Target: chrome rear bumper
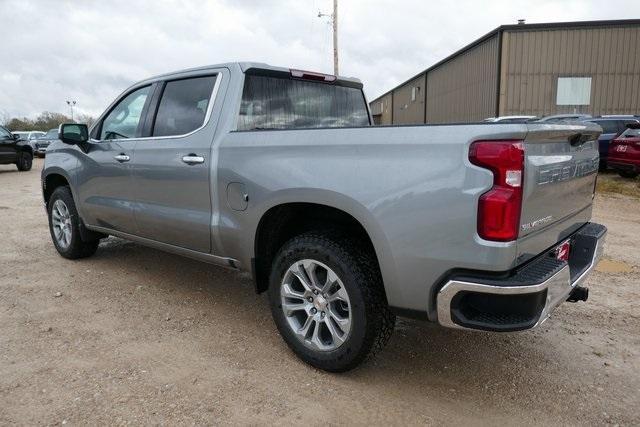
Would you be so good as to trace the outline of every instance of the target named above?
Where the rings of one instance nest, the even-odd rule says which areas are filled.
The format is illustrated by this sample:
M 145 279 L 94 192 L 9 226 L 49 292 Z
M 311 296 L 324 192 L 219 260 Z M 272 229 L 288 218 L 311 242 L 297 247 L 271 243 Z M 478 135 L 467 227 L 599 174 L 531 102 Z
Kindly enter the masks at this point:
M 602 257 L 606 230 L 602 225 L 590 223 L 570 237 L 572 241 L 572 252 L 568 262 L 562 262 L 551 258 L 552 250 L 540 257 L 538 262 L 531 263 L 510 277 L 494 280 L 455 277 L 450 280 L 441 288 L 437 296 L 437 305 L 438 321 L 442 326 L 461 329 L 500 331 L 514 331 L 534 328 L 544 322 L 558 305 L 567 300 L 573 289 L 580 285 Z

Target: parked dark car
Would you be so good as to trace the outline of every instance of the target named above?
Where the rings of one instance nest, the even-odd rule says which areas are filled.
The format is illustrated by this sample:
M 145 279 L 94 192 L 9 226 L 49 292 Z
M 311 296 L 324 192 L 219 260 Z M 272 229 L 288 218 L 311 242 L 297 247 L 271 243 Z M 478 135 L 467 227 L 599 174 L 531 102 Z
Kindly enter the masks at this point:
M 27 171 L 31 169 L 32 165 L 33 155 L 31 147 L 26 140 L 20 139 L 20 135 L 13 135 L 9 130 L 2 126 L 0 126 L 0 164 L 16 164 L 19 171 Z
M 636 178 L 640 173 L 640 123 L 636 123 L 628 124 L 628 128 L 618 137 L 613 140 L 609 146 L 608 161 L 609 166 L 618 172 L 620 176 L 627 178 Z
M 44 157 L 46 153 L 47 147 L 53 142 L 58 140 L 58 130 L 56 127 L 55 129 L 51 129 L 42 137 L 37 139 L 35 143 L 35 150 L 36 148 L 35 155 L 38 157 Z
M 583 120 L 597 124 L 602 127 L 603 131 L 598 140 L 600 159 L 600 170 L 606 170 L 608 165 L 608 159 L 610 143 L 625 131 L 628 124 L 640 122 L 638 117 L 627 115 L 622 115 L 618 116 L 596 116 L 592 118 Z

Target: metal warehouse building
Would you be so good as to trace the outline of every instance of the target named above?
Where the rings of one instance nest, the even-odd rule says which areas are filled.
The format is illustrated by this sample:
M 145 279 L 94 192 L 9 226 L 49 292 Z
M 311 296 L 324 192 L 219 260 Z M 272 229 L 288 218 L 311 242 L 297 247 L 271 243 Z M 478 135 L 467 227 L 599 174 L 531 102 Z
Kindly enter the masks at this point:
M 567 113 L 585 113 L 593 115 L 628 114 L 640 114 L 640 20 L 617 20 L 532 24 L 503 25 L 494 30 L 379 97 L 369 104 L 377 124 L 451 123 L 480 121 L 488 117 L 510 115 L 543 115 Z

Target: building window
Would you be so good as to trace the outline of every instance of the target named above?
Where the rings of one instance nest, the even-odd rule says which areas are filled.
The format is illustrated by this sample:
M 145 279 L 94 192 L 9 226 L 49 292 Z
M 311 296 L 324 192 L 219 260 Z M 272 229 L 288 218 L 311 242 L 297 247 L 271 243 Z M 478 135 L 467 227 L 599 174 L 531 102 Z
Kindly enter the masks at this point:
M 557 90 L 556 105 L 569 105 L 573 106 L 590 104 L 591 84 L 591 77 L 558 77 Z
M 417 94 L 419 93 L 420 87 L 414 86 L 411 91 L 411 102 L 415 102 L 417 98 Z

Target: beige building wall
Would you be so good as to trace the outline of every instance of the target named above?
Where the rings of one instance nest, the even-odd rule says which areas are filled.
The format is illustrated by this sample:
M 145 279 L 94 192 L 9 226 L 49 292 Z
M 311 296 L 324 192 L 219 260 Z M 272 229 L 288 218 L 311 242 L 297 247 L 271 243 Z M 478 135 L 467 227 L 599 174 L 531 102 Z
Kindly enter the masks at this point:
M 498 33 L 488 40 L 484 41 L 428 72 L 427 77 L 426 108 L 427 123 L 446 123 L 479 121 L 496 115 L 499 40 Z
M 419 124 L 424 123 L 425 117 L 425 95 L 426 83 L 425 74 L 414 79 L 399 87 L 393 91 L 393 124 Z
M 503 33 L 500 99 L 500 115 L 529 114 L 540 116 L 544 115 L 577 112 L 595 115 L 604 114 L 640 114 L 640 26 L 624 26 L 521 30 L 508 30 Z M 559 77 L 591 77 L 590 105 L 556 105 L 556 99 Z
M 370 103 L 370 108 L 376 125 L 388 125 L 392 124 L 393 103 L 392 94 L 391 92 L 381 97 Z

